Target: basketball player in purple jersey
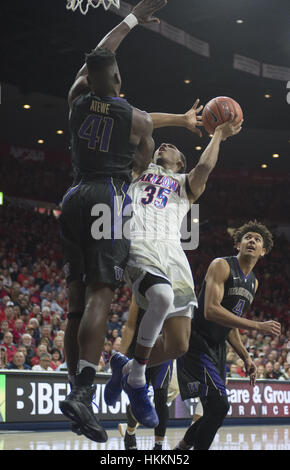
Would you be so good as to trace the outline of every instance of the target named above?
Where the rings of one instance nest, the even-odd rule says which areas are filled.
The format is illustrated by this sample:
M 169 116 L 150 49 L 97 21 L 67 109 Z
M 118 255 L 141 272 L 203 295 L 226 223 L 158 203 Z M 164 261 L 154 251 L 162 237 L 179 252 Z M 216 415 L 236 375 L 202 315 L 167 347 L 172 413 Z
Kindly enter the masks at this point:
M 199 396 L 203 407 L 203 416 L 189 427 L 184 437 L 176 448 L 183 450 L 193 448 L 197 450 L 205 450 L 209 449 L 216 433 L 227 414 L 229 406 L 225 384 L 226 346 L 227 340 L 235 351 L 244 362 L 246 371 L 250 378 L 250 383 L 254 386 L 256 377 L 256 366 L 240 338 L 239 329 L 254 329 L 265 334 L 276 336 L 281 335 L 281 325 L 275 321 L 254 321 L 242 317 L 253 301 L 258 287 L 258 281 L 254 275 L 253 270 L 258 260 L 270 252 L 273 245 L 272 235 L 266 226 L 256 221 L 245 224 L 236 230 L 234 237 L 235 246 L 238 251 L 238 255 L 214 259 L 208 269 L 198 299 L 198 306 L 194 313 L 188 350 L 185 355 L 177 360 L 178 379 L 181 396 L 183 400 Z
M 121 214 L 122 224 L 127 220 L 124 210 L 131 199 L 127 196 L 127 190 L 131 180 L 132 170 L 139 171 L 146 169 L 153 155 L 154 143 L 152 136 L 153 125 L 151 117 L 146 113 L 134 108 L 125 100 L 120 99 L 121 79 L 115 55 L 115 51 L 134 26 L 138 24 L 160 21 L 153 17 L 154 12 L 165 6 L 167 0 L 142 0 L 122 22 L 98 44 L 97 48 L 86 56 L 86 63 L 79 71 L 68 95 L 70 112 L 71 148 L 72 162 L 75 173 L 75 185 L 64 194 L 62 205 L 62 212 L 60 220 L 64 265 L 69 294 L 69 306 L 68 323 L 65 336 L 65 352 L 72 391 L 65 400 L 60 403 L 61 412 L 75 423 L 87 437 L 98 442 L 105 442 L 108 436 L 94 414 L 91 402 L 95 389 L 93 383 L 104 342 L 107 321 L 114 290 L 119 285 L 129 254 L 129 239 L 115 237 L 113 219 L 113 214 L 118 210 L 115 206 L 118 199 L 122 200 Z M 97 239 L 91 234 L 92 218 L 92 209 L 97 203 L 111 208 L 111 239 Z

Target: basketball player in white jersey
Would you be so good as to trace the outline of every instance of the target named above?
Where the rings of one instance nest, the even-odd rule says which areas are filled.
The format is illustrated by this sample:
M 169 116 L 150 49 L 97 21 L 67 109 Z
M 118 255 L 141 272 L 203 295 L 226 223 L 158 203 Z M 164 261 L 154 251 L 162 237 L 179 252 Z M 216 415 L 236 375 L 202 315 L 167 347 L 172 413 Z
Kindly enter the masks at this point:
M 138 337 L 133 359 L 129 361 L 127 357 L 117 353 L 111 358 L 112 377 L 105 387 L 105 400 L 108 405 L 114 405 L 119 397 L 122 387 L 128 395 L 133 413 L 137 421 L 145 426 L 155 428 L 158 424 L 158 417 L 148 397 L 145 375 L 145 367 L 156 365 L 183 355 L 188 349 L 192 312 L 197 303 L 190 266 L 181 245 L 180 227 L 183 219 L 189 210 L 192 203 L 196 201 L 204 191 L 207 180 L 217 161 L 221 142 L 240 132 L 242 122 L 236 122 L 233 113 L 229 121 L 217 127 L 210 142 L 193 170 L 186 174 L 186 160 L 182 153 L 173 145 L 163 143 L 155 153 L 153 163 L 137 178 L 132 182 L 129 190 L 133 208 L 130 236 L 131 240 L 130 256 L 127 266 L 127 274 L 131 281 L 133 293 L 137 303 L 145 312 L 139 328 Z

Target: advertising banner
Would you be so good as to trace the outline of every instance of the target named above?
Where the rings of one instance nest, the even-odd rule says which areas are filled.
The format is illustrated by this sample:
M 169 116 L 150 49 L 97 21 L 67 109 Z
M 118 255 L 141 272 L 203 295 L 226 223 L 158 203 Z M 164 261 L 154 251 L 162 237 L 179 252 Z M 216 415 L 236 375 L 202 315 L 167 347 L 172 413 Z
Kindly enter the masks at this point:
M 58 373 L 12 372 L 7 372 L 3 370 L 0 374 L 0 428 L 2 423 L 62 422 L 66 420 L 59 408 L 60 401 L 64 399 L 70 390 L 66 373 L 62 372 Z M 227 386 L 227 390 L 230 407 L 227 420 L 250 418 L 276 418 L 290 420 L 290 381 L 267 381 L 259 380 L 255 387 L 250 386 L 248 380 L 239 380 L 231 379 Z M 96 389 L 96 394 L 93 401 L 95 404 L 94 409 L 101 421 L 126 421 L 126 407 L 128 403 L 128 397 L 123 391 L 120 398 L 114 407 L 107 407 L 104 398 L 104 389 L 109 376 L 105 374 L 98 374 L 95 381 Z M 183 402 L 179 395 L 169 407 L 170 413 L 170 419 L 191 419 L 194 413 L 197 401 L 196 399 L 189 400 Z M 150 394 L 153 400 L 153 391 L 150 389 Z
M 70 165 L 70 152 L 62 152 L 60 151 L 35 148 L 28 147 L 1 142 L 0 145 L 0 158 L 12 158 L 21 162 L 27 162 L 31 161 L 38 162 L 48 162 L 53 165 L 59 165 L 60 161 L 61 163 L 66 166 Z
M 228 397 L 230 404 L 230 409 L 228 414 L 228 418 L 254 418 L 261 417 L 273 418 L 277 417 L 282 418 L 290 418 L 290 383 L 282 381 L 270 381 L 260 382 L 253 388 L 249 383 L 241 382 L 237 382 L 228 384 Z

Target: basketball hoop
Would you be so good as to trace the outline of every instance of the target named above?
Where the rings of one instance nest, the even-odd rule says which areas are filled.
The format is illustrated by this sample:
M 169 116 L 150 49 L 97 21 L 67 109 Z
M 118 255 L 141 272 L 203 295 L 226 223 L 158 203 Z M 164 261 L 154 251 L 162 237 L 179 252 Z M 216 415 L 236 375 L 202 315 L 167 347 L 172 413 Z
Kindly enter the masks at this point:
M 108 10 L 112 5 L 117 8 L 119 9 L 120 7 L 120 0 L 66 0 L 67 4 L 66 3 L 66 8 L 69 10 L 76 11 L 78 7 L 80 11 L 83 15 L 86 15 L 89 9 L 89 7 L 97 8 L 101 5 L 103 6 L 105 10 Z

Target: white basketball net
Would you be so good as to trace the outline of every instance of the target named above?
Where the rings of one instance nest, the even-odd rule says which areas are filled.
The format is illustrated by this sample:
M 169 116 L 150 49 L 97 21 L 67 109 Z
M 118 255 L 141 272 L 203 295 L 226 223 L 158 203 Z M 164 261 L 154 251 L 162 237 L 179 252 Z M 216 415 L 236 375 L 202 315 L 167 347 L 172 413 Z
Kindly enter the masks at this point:
M 88 11 L 90 6 L 94 8 L 98 8 L 101 4 L 103 6 L 105 10 L 108 10 L 112 5 L 119 9 L 120 7 L 120 0 L 65 0 L 67 1 L 66 8 L 69 10 L 75 11 L 78 7 L 83 15 L 86 15 Z

